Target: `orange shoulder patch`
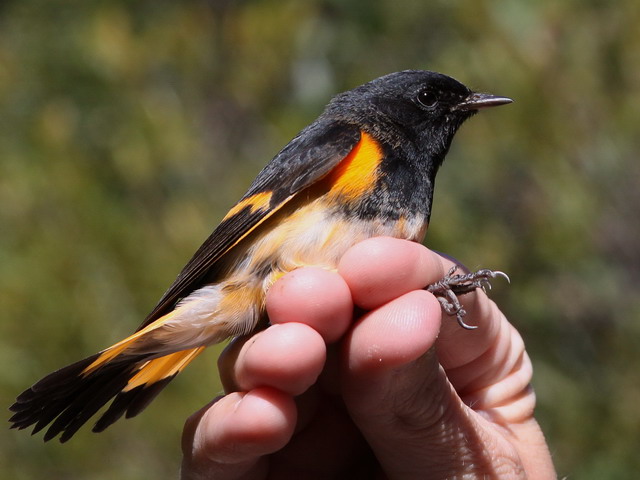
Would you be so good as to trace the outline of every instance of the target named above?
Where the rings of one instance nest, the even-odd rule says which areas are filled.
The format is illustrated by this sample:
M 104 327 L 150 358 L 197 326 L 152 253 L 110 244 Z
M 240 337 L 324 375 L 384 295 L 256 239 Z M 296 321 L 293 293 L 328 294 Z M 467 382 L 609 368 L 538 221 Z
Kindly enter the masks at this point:
M 378 177 L 378 168 L 383 159 L 384 154 L 382 148 L 376 140 L 367 133 L 362 132 L 361 139 L 351 151 L 334 169 L 326 178 L 330 185 L 330 192 L 338 194 L 343 196 L 350 200 L 356 200 L 361 196 L 374 188 Z

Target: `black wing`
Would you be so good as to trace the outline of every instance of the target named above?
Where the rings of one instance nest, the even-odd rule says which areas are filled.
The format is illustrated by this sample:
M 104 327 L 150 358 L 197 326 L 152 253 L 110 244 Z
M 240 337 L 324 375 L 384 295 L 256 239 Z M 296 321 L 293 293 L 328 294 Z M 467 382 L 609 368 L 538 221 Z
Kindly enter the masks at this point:
M 352 149 L 359 141 L 361 133 L 358 126 L 325 120 L 321 117 L 302 131 L 273 158 L 258 175 L 245 195 L 230 211 L 194 255 L 139 328 L 143 328 L 153 321 L 171 311 L 179 300 L 199 288 L 210 270 L 220 258 L 249 233 L 286 203 L 295 194 L 319 180 L 332 170 Z

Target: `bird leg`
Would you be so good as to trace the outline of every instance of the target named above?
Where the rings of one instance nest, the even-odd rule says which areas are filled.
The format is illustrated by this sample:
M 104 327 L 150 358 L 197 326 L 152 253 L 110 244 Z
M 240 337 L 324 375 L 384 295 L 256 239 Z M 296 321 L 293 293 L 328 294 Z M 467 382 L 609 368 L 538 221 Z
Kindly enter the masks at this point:
M 462 327 L 469 330 L 477 328 L 464 322 L 463 318 L 467 313 L 457 297 L 471 292 L 478 288 L 485 290 L 485 288 L 491 289 L 491 280 L 497 277 L 503 277 L 509 282 L 509 277 L 503 272 L 484 269 L 472 273 L 460 274 L 455 274 L 458 267 L 454 266 L 448 272 L 443 279 L 428 286 L 425 289 L 434 295 L 438 300 L 446 314 L 453 316 L 455 315 L 458 323 Z

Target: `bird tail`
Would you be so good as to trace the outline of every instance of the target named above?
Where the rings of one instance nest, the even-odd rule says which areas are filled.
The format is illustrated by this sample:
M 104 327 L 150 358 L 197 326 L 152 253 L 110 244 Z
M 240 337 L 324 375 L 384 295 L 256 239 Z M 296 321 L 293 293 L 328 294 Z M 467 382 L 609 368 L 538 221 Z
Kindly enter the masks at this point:
M 162 322 L 157 321 L 101 352 L 49 374 L 17 397 L 16 402 L 9 408 L 14 414 L 11 418 L 12 428 L 23 429 L 35 424 L 33 435 L 51 423 L 43 439 L 47 441 L 61 434 L 60 441 L 65 442 L 71 438 L 84 423 L 113 398 L 112 402 L 93 427 L 93 432 L 101 432 L 124 415 L 129 418 L 139 414 L 174 377 L 202 352 L 204 346 L 166 353 L 149 348 L 148 334 L 160 326 Z

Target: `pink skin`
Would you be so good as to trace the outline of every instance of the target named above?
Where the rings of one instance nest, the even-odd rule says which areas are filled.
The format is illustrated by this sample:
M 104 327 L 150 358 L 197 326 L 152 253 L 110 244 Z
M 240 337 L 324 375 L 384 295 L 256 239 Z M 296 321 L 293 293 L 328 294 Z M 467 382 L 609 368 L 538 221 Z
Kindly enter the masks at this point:
M 536 399 L 529 385 L 533 373 L 521 337 L 484 293 L 478 292 L 461 297 L 469 315 L 464 320 L 481 327 L 472 331 L 461 329 L 454 318 L 443 318 L 437 299 L 421 288 L 441 278 L 453 263 L 418 244 L 390 238 L 375 238 L 360 243 L 344 254 L 337 273 L 306 267 L 284 276 L 271 289 L 266 299 L 272 327 L 251 337 L 234 340 L 220 359 L 220 371 L 226 390 L 235 392 L 215 400 L 188 419 L 183 436 L 183 479 L 391 478 L 396 479 L 457 478 L 556 478 L 545 440 L 532 414 Z

